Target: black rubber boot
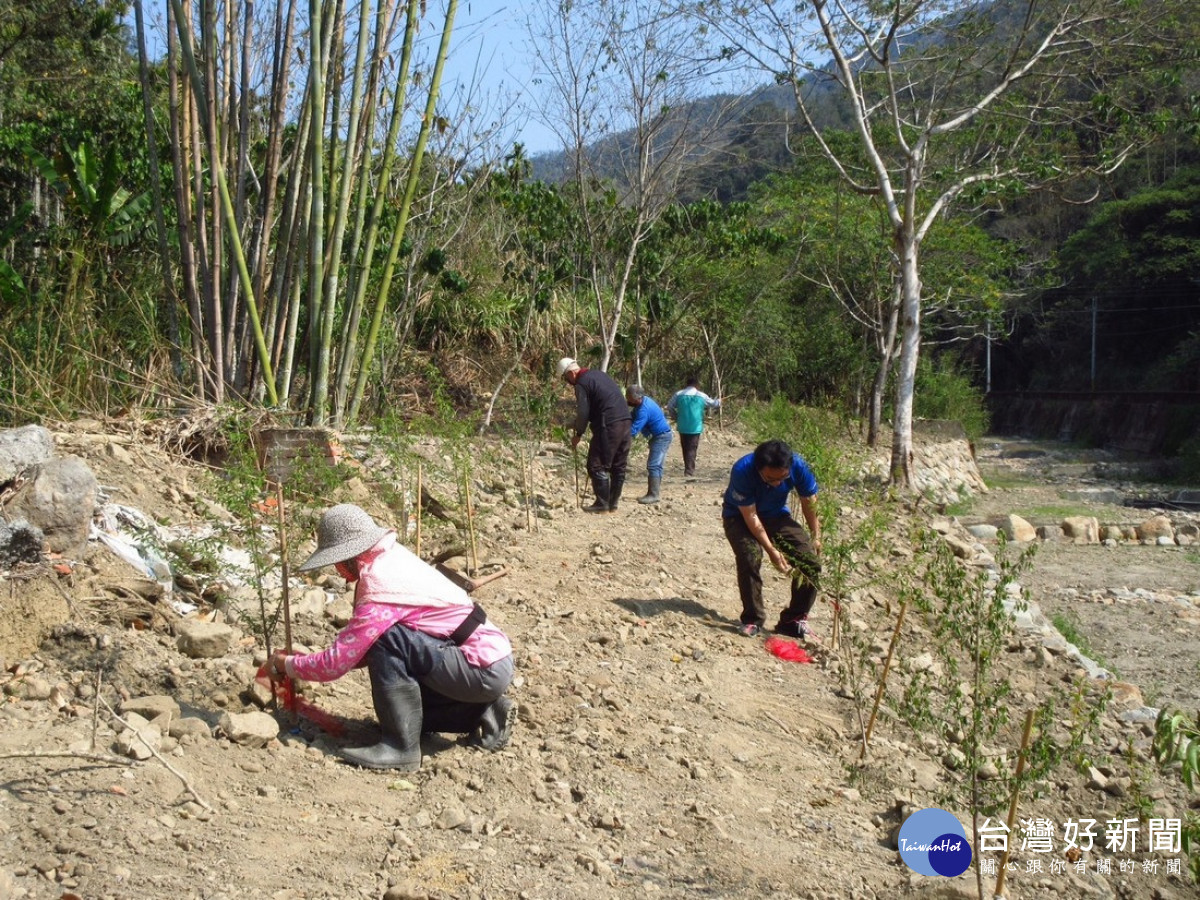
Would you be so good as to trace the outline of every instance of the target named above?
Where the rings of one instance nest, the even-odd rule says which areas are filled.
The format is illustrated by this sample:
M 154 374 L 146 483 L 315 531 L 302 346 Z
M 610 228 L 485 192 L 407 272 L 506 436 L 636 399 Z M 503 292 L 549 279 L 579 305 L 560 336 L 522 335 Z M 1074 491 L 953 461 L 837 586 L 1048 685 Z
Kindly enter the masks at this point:
M 607 472 L 592 474 L 592 484 L 595 497 L 593 504 L 583 508 L 587 512 L 607 512 L 609 507 L 611 483 Z
M 419 771 L 421 760 L 420 735 L 422 727 L 422 706 L 420 686 L 415 682 L 402 682 L 382 687 L 372 678 L 372 698 L 382 733 L 380 742 L 369 747 L 344 749 L 341 754 L 350 764 L 373 769 L 390 769 L 407 772 Z
M 660 501 L 661 481 L 661 477 L 653 476 L 648 476 L 648 489 L 646 495 L 638 499 L 639 504 L 655 504 Z
M 612 478 L 608 509 L 609 513 L 617 511 L 625 479 L 625 474 L 623 473 Z
M 502 696 L 488 706 L 479 721 L 478 742 L 479 746 L 490 751 L 497 751 L 503 749 L 509 741 L 517 716 L 517 706 L 514 701 Z

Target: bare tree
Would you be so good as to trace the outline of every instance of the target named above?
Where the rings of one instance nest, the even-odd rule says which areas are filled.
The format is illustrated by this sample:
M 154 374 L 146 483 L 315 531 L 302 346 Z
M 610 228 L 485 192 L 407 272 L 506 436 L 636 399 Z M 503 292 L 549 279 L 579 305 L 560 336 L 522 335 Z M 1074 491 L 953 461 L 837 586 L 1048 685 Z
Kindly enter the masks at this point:
M 704 104 L 696 102 L 711 92 L 714 65 L 700 54 L 694 27 L 669 0 L 584 0 L 580 2 L 544 4 L 530 24 L 533 48 L 549 86 L 541 115 L 562 140 L 580 205 L 589 254 L 582 267 L 595 308 L 602 355 L 600 368 L 606 371 L 611 363 L 640 249 L 675 195 L 682 174 L 703 162 L 733 105 L 710 96 Z
M 857 192 L 879 196 L 886 210 L 899 288 L 900 339 L 891 468 L 894 482 L 912 487 L 912 409 L 923 313 L 921 247 L 929 231 L 956 201 L 978 200 L 990 191 L 1045 188 L 1082 175 L 1101 175 L 1115 170 L 1146 135 L 1133 128 L 1157 102 L 1152 89 L 1128 92 L 1130 74 L 1152 72 L 1172 56 L 1172 44 L 1156 34 L 1183 5 L 1179 3 L 1131 4 L 1119 0 L 967 2 L 963 0 L 810 0 L 806 2 L 746 4 L 712 0 L 687 7 L 709 29 L 718 53 L 791 86 L 800 117 L 844 180 Z M 815 121 L 819 103 L 845 102 L 867 163 L 860 168 L 823 139 Z

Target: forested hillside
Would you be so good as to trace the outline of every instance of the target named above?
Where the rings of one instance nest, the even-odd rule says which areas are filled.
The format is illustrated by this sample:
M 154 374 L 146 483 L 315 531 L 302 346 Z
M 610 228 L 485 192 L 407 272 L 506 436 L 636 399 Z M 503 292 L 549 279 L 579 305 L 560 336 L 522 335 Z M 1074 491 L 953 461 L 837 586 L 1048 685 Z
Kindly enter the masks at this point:
M 210 2 L 128 5 L 122 0 L 21 0 L 0 9 L 0 424 L 136 407 L 163 411 L 228 403 L 268 409 L 282 420 L 341 426 L 382 417 L 450 416 L 477 429 L 550 429 L 557 395 L 552 362 L 568 354 L 662 395 L 695 372 L 713 393 L 827 405 L 861 421 L 874 440 L 881 422 L 948 415 L 985 429 L 987 377 L 995 389 L 1200 391 L 1200 162 L 1194 4 L 1166 0 L 1135 13 L 1116 0 L 1066 4 L 901 2 L 846 5 L 847 14 L 880 13 L 879 28 L 862 30 L 811 3 L 739 17 L 717 3 L 682 10 L 672 3 L 607 0 L 529 6 L 545 88 L 536 108 L 561 126 L 563 152 L 531 161 L 521 147 L 498 145 L 477 105 L 440 90 L 444 60 L 455 52 L 455 3 L 315 4 L 325 27 L 308 28 L 309 8 Z

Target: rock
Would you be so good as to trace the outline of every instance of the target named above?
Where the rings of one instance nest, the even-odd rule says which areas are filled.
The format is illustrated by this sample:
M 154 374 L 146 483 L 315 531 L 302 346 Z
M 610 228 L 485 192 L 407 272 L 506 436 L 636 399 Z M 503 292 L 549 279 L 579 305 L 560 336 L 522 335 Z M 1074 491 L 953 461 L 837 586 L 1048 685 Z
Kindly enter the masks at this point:
M 177 740 L 189 737 L 211 737 L 211 730 L 207 722 L 198 717 L 190 716 L 172 720 L 168 730 L 169 736 Z
M 96 505 L 98 485 L 94 475 L 82 458 L 72 457 L 44 462 L 27 471 L 28 480 L 20 485 L 6 505 L 5 514 L 11 521 L 20 518 L 42 531 L 46 550 L 67 555 L 80 555 L 87 542 Z
M 169 721 L 173 721 L 179 718 L 181 711 L 179 705 L 172 697 L 165 695 L 150 695 L 142 697 L 127 699 L 120 704 L 119 710 L 122 716 L 131 713 L 135 713 L 143 717 L 148 721 L 152 721 L 163 715 L 167 716 Z
M 1116 525 L 1102 525 L 1100 531 L 1100 539 L 1107 544 L 1110 542 L 1116 543 L 1121 541 L 1123 537 L 1122 529 Z
M 275 719 L 267 713 L 255 711 L 241 714 L 225 713 L 221 716 L 218 726 L 223 734 L 232 742 L 251 748 L 263 748 L 271 741 L 278 738 L 279 726 Z
M 119 754 L 139 760 L 150 759 L 162 744 L 162 732 L 157 726 L 136 713 L 131 713 L 123 717 L 127 727 L 117 736 L 114 746 Z
M 980 523 L 967 526 L 967 531 L 975 538 L 982 541 L 992 541 L 996 540 L 998 532 L 998 528 L 994 525 L 986 523 Z
M 1170 538 L 1172 544 L 1174 540 L 1174 529 L 1169 518 L 1160 515 L 1151 517 L 1136 527 L 1136 533 L 1139 540 L 1154 541 L 1162 537 Z
M 1042 540 L 1048 542 L 1063 542 L 1066 536 L 1062 527 L 1053 525 L 1048 525 L 1044 526 L 1039 526 L 1036 530 L 1037 536 Z
M 0 486 L 10 481 L 27 469 L 53 459 L 55 448 L 53 436 L 46 428 L 35 424 L 21 427 L 0 430 Z
M 1077 544 L 1099 544 L 1099 523 L 1095 517 L 1077 516 L 1068 517 L 1062 521 L 1061 526 L 1066 537 Z
M 1019 516 L 1010 514 L 991 521 L 1010 541 L 1023 542 L 1029 542 L 1037 539 L 1037 532 L 1030 522 Z
M 184 620 L 177 625 L 177 647 L 179 651 L 192 658 L 218 658 L 225 655 L 232 644 L 234 632 L 230 626 L 220 623 L 197 620 Z
M 1127 682 L 1114 681 L 1108 684 L 1111 695 L 1110 703 L 1113 708 L 1123 710 L 1140 708 L 1145 706 L 1145 701 L 1142 692 L 1138 686 Z
M 11 522 L 0 521 L 0 569 L 5 570 L 10 569 L 19 562 L 37 562 L 40 558 L 45 539 L 43 531 L 22 518 Z

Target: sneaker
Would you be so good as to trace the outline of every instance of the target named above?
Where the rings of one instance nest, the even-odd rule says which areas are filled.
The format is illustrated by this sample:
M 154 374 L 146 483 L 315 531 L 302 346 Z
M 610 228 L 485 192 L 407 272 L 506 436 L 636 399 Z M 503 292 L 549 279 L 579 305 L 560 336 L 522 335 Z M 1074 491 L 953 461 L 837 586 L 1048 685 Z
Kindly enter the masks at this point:
M 744 623 L 738 626 L 737 632 L 739 635 L 747 637 L 753 637 L 758 636 L 761 632 L 761 627 L 754 623 Z
M 775 633 L 779 635 L 803 640 L 812 638 L 812 630 L 808 623 L 807 618 L 795 620 L 786 622 L 781 620 L 774 628 Z

